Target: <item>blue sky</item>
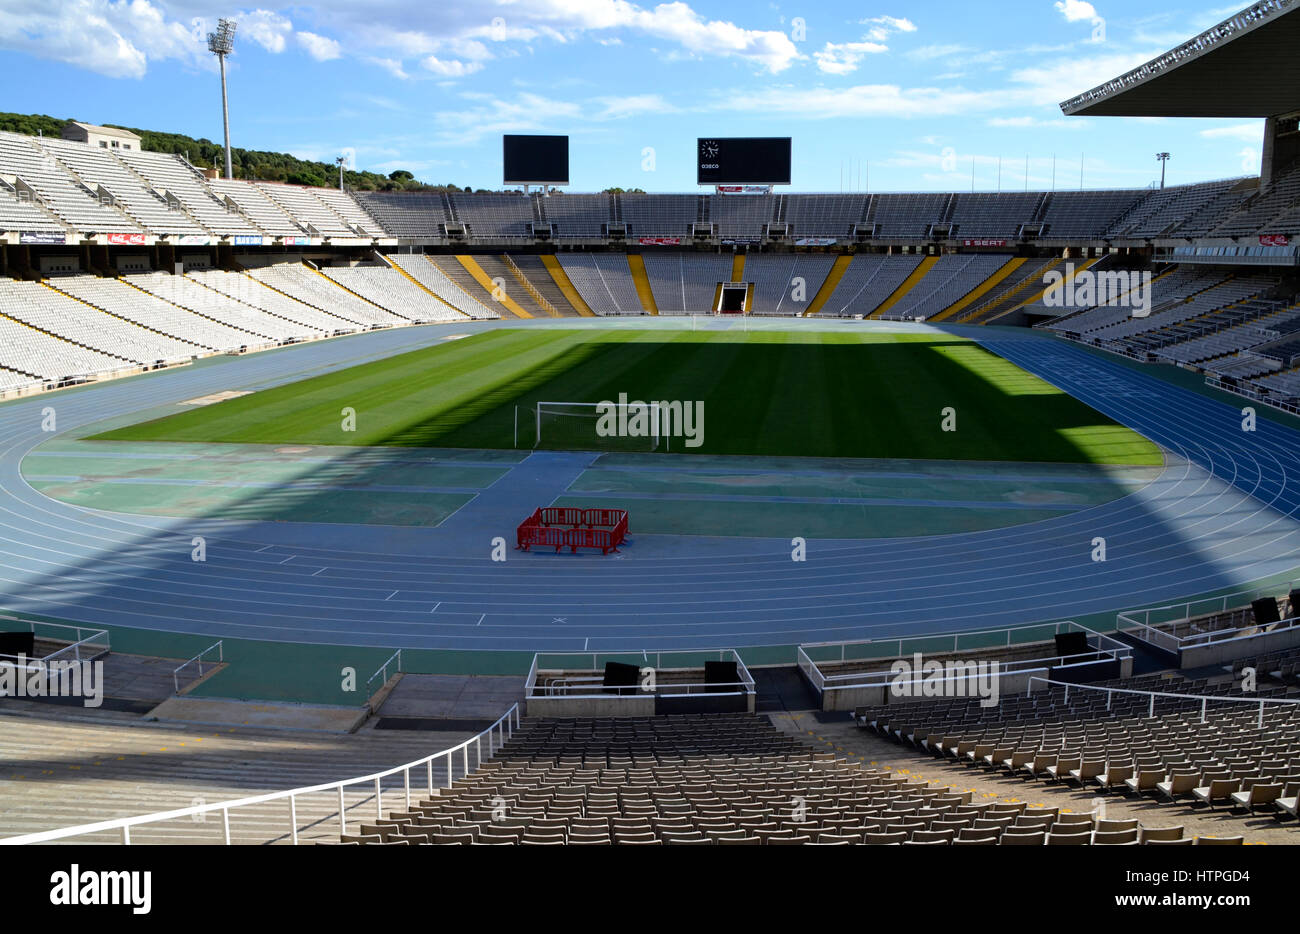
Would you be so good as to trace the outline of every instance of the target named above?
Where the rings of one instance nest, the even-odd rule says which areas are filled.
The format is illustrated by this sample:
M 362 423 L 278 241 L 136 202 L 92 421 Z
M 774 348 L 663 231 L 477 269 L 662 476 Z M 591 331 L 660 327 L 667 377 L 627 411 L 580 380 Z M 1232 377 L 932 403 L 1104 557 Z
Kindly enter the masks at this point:
M 239 21 L 229 77 L 233 144 L 329 161 L 346 151 L 357 168 L 383 172 L 406 167 L 425 181 L 500 188 L 502 132 L 570 134 L 572 190 L 591 191 L 614 185 L 657 191 L 695 191 L 693 149 L 698 136 L 790 135 L 794 140 L 792 191 L 971 190 L 999 188 L 1016 190 L 1031 189 L 1052 187 L 1068 188 L 1087 187 L 1142 187 L 1159 177 L 1155 152 L 1170 150 L 1170 184 L 1257 173 L 1263 121 L 1063 118 L 1058 102 L 1136 66 L 1241 9 L 1192 0 L 1013 0 L 999 4 L 856 2 L 627 2 L 623 0 L 318 0 L 253 8 L 155 0 L 0 0 L 0 68 L 8 79 L 0 109 L 138 126 L 219 140 L 221 131 L 216 65 L 202 38 L 220 15 Z

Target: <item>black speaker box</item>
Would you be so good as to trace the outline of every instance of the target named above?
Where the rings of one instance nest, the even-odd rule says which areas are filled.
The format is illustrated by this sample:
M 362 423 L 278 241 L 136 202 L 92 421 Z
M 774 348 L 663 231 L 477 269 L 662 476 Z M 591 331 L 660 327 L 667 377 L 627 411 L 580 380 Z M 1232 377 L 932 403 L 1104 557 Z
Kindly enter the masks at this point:
M 634 694 L 639 683 L 640 669 L 637 665 L 614 662 L 607 662 L 604 669 L 603 684 L 608 693 L 625 694 Z
M 1257 599 L 1251 603 L 1256 625 L 1265 625 L 1278 622 L 1280 618 L 1277 600 L 1271 597 Z
M 30 658 L 34 656 L 34 634 L 30 632 L 0 632 L 0 656 L 12 656 L 23 654 Z
M 711 685 L 723 685 L 740 683 L 736 661 L 705 661 L 705 683 Z
M 1056 652 L 1058 656 L 1070 656 L 1084 654 L 1090 651 L 1087 641 L 1087 634 L 1082 632 L 1069 632 L 1055 635 Z

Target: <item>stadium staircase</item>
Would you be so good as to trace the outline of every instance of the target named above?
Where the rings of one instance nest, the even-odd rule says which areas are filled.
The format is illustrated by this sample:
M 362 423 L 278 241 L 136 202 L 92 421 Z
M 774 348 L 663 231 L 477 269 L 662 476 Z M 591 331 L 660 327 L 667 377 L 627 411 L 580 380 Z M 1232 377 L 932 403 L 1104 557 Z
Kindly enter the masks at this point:
M 551 275 L 541 256 L 533 254 L 503 254 L 503 260 L 509 267 L 530 294 L 534 295 L 547 313 L 562 317 L 578 315 L 578 311 L 572 306 Z
M 496 290 L 491 277 L 487 274 L 474 256 L 463 254 L 459 254 L 454 258 L 469 274 L 488 296 L 488 300 L 491 304 L 484 303 L 489 308 L 504 308 L 512 315 L 517 318 L 533 318 L 533 314 L 522 307 L 511 297 L 509 289 L 502 289 L 499 302 L 493 297 Z
M 1064 261 L 1058 257 L 1045 261 L 1026 262 L 1017 272 L 1003 280 L 1001 287 L 992 290 L 984 296 L 985 300 L 962 314 L 956 321 L 961 324 L 981 324 L 1004 312 L 1012 310 L 1021 304 L 1021 295 L 1034 284 L 1041 282 L 1043 276 L 1060 265 Z
M 997 320 L 1019 310 L 1033 305 L 1039 302 L 1049 289 L 1050 285 L 1045 285 L 1026 299 L 1005 310 L 994 313 L 979 323 L 986 324 L 991 324 Z M 1105 257 L 1087 260 L 1075 266 L 1073 275 L 1062 279 L 1061 287 L 1065 287 L 1082 273 L 1090 269 L 1103 261 Z
M 557 259 L 552 255 L 546 254 L 541 256 L 541 260 L 554 283 L 571 307 L 577 310 L 580 315 L 586 317 L 596 317 L 595 313 L 580 295 Z
M 658 308 L 647 275 L 643 257 L 638 254 L 627 254 L 627 260 L 640 302 L 644 311 L 652 315 L 658 315 Z
M 425 253 L 425 259 L 439 270 L 458 287 L 480 304 L 489 309 L 500 309 L 501 306 L 492 299 L 490 281 L 486 289 L 461 261 L 459 256 L 435 255 Z M 508 317 L 514 313 L 504 310 L 509 313 L 501 316 Z
M 819 313 L 834 292 L 854 258 L 850 255 L 841 255 L 836 257 L 832 266 L 821 286 L 804 314 L 810 316 Z
M 465 314 L 450 304 L 446 299 L 429 289 L 397 263 L 392 262 L 389 258 L 380 253 L 376 252 L 376 257 L 381 263 L 394 270 L 420 290 L 430 296 L 439 303 L 450 309 L 459 315 Z
M 736 283 L 744 281 L 746 253 L 735 253 L 732 258 L 731 281 Z
M 899 301 L 919 283 L 939 261 L 939 256 L 926 256 L 917 267 L 888 298 L 868 315 L 869 318 L 879 318 Z
M 997 270 L 963 297 L 937 314 L 926 319 L 932 322 L 939 322 L 947 320 L 977 301 L 1014 273 L 1027 262 L 1025 258 L 1016 257 L 1005 263 Z
M 518 268 L 506 255 L 486 254 L 479 254 L 474 257 L 481 269 L 494 280 L 499 277 L 507 283 L 515 282 L 521 288 L 517 290 L 507 287 L 508 291 L 515 302 L 532 317 L 559 317 L 559 312 L 539 294 L 537 290 L 522 274 Z

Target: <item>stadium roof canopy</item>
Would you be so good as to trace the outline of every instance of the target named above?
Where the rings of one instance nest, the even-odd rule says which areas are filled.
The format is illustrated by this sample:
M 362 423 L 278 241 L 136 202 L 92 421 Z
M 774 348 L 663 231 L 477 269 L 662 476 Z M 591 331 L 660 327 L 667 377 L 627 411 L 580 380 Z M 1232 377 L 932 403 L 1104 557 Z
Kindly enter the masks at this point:
M 1263 0 L 1134 70 L 1060 104 L 1064 114 L 1084 116 L 1273 117 L 1300 109 L 1300 0 Z

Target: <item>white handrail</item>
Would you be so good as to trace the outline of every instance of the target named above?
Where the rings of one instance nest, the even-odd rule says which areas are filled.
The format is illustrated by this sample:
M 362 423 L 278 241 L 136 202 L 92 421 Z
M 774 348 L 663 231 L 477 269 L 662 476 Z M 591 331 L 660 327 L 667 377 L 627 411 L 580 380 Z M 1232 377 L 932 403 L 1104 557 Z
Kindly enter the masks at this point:
M 290 805 L 292 843 L 298 844 L 297 798 L 308 794 L 337 791 L 340 834 L 346 834 L 346 817 L 343 792 L 348 786 L 374 782 L 377 819 L 383 816 L 381 779 L 401 773 L 404 777 L 405 807 L 409 810 L 411 799 L 410 771 L 421 766 L 427 766 L 429 795 L 434 793 L 433 762 L 446 756 L 448 787 L 453 786 L 454 755 L 462 754 L 464 775 L 469 775 L 469 746 L 476 746 L 476 769 L 483 765 L 482 738 L 488 736 L 488 756 L 494 755 L 493 732 L 498 732 L 500 740 L 495 749 L 500 749 L 521 723 L 517 702 L 492 725 L 459 745 L 393 768 L 360 777 L 255 796 L 132 817 L 109 820 L 0 839 L 0 845 L 29 845 L 111 830 L 121 830 L 123 844 L 131 844 L 130 828 L 138 826 L 218 812 L 222 815 L 224 844 L 231 845 L 230 811 L 278 800 L 288 800 Z
M 663 650 L 650 653 L 647 649 L 640 652 L 648 666 L 652 657 L 654 661 L 653 668 L 662 671 L 687 670 L 683 668 L 664 668 L 663 661 L 665 656 L 685 655 L 690 656 L 706 656 L 716 654 L 719 661 L 731 659 L 736 662 L 739 681 L 731 683 L 743 686 L 745 694 L 753 694 L 756 690 L 755 682 L 739 653 L 734 648 L 720 649 L 699 649 Z M 549 658 L 559 659 L 590 658 L 590 666 L 584 670 L 599 671 L 599 660 L 603 655 L 615 658 L 633 656 L 635 652 L 587 652 L 561 652 L 535 653 L 525 684 L 525 698 L 552 696 L 547 685 L 538 685 L 538 676 L 544 661 Z M 687 685 L 680 683 L 670 683 L 659 686 L 658 690 L 687 687 L 686 693 L 692 693 Z M 697 683 L 693 687 L 704 687 L 721 686 Z M 573 675 L 571 680 L 580 680 L 582 676 Z M 566 666 L 567 670 L 571 670 L 577 666 Z M 693 664 L 685 668 L 701 667 Z M 610 696 L 603 693 L 594 696 Z M 729 695 L 739 692 L 724 692 Z
M 1013 626 L 971 631 L 895 637 L 838 642 L 805 643 L 797 647 L 797 663 L 817 691 L 879 687 L 892 681 L 888 671 L 826 674 L 804 649 L 808 648 L 840 647 L 840 662 L 856 661 L 866 662 L 905 657 L 904 641 L 953 638 L 953 649 L 929 653 L 936 654 L 963 651 L 958 644 L 962 636 L 1004 632 L 1007 638 L 1002 646 L 993 645 L 968 647 L 965 651 L 980 652 L 1018 645 L 1032 645 L 1045 639 L 1013 644 L 1011 634 L 1019 631 L 1051 628 L 1054 634 L 1060 634 L 1062 627 L 1073 627 L 1065 631 L 1082 631 L 1086 633 L 1092 651 L 1083 654 L 1098 656 L 1094 661 L 1117 660 L 1132 656 L 1132 648 L 1109 635 L 1095 631 L 1072 620 L 1049 623 L 1020 624 Z M 1077 656 L 1045 656 L 1032 659 L 1021 659 L 1001 664 L 1003 673 L 1021 673 L 1049 666 L 1064 667 L 1060 662 Z M 897 652 L 868 658 L 847 658 L 846 646 L 897 643 Z M 853 680 L 848 684 L 834 684 L 828 682 L 843 682 Z M 1089 664 L 1077 661 L 1069 664 Z
M 173 674 L 175 694 L 180 694 L 179 681 L 179 673 L 192 663 L 197 663 L 199 671 L 199 678 L 203 678 L 203 657 L 214 648 L 218 651 L 218 665 L 224 662 L 223 640 L 218 640 L 217 642 L 209 646 L 174 669 Z
M 75 633 L 75 639 L 65 646 L 39 660 L 43 662 L 48 662 L 68 652 L 72 652 L 78 662 L 82 661 L 81 650 L 83 646 L 97 645 L 102 643 L 103 648 L 88 657 L 93 659 L 108 653 L 111 649 L 109 631 L 80 626 L 25 619 L 10 615 L 0 615 L 0 620 L 26 624 L 35 637 L 37 626 L 55 629 L 68 630 Z M 82 632 L 90 633 L 83 637 Z
M 1228 703 L 1246 703 L 1259 706 L 1258 726 L 1262 729 L 1265 704 L 1300 705 L 1300 699 L 1260 698 L 1251 698 L 1149 691 L 1137 689 L 1114 688 L 1092 685 L 1064 682 L 1037 676 L 1030 676 L 1025 693 L 1032 693 L 1034 681 L 1065 687 L 1065 699 L 1068 703 L 1070 690 L 1088 690 L 1105 692 L 1107 696 L 1107 710 L 1111 705 L 1110 695 L 1117 693 L 1147 696 L 1150 700 L 1148 717 L 1155 717 L 1155 701 L 1157 697 L 1167 697 L 1201 702 L 1201 721 L 1205 723 L 1209 701 Z
M 383 663 L 366 681 L 367 697 L 367 703 L 373 698 L 374 694 L 386 684 L 388 680 L 388 666 L 395 661 L 397 673 L 401 673 L 401 656 L 402 650 L 398 649 L 390 656 L 386 659 Z M 382 674 L 383 676 L 376 691 L 370 691 L 370 684 Z

